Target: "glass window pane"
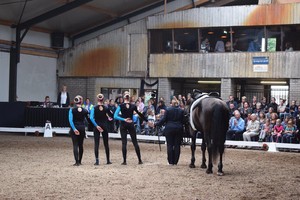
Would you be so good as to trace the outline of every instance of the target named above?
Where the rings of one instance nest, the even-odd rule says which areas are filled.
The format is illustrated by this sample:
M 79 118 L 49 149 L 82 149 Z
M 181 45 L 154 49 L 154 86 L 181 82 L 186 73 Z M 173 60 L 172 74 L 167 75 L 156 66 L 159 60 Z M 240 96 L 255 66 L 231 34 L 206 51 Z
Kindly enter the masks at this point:
M 206 53 L 209 52 L 223 52 L 228 51 L 226 52 L 231 52 L 230 32 L 230 28 L 228 27 L 225 27 L 221 28 L 205 28 L 201 29 L 201 39 L 200 52 Z
M 175 29 L 174 32 L 174 46 L 175 52 L 181 53 L 184 52 L 198 52 L 198 29 Z
M 233 47 L 234 51 L 245 51 L 254 52 L 261 51 L 265 51 L 265 40 L 264 27 L 233 27 L 232 30 L 233 43 Z
M 171 53 L 173 52 L 172 47 L 172 30 L 150 30 L 150 53 Z
M 267 51 L 272 52 L 276 51 L 280 51 L 281 49 L 281 27 L 279 26 L 271 26 L 267 27 L 267 38 L 268 36 L 267 43 Z
M 283 50 L 287 50 L 285 51 L 291 50 L 289 51 L 296 50 L 300 50 L 300 42 L 299 38 L 300 32 L 300 25 L 286 25 L 288 26 L 283 26 Z

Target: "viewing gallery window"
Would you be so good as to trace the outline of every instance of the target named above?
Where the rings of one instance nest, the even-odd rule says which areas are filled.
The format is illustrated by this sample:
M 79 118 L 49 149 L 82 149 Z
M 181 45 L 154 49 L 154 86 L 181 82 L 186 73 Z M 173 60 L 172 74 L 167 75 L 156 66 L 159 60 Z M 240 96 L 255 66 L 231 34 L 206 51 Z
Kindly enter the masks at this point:
M 198 29 L 175 29 L 174 32 L 174 51 L 179 53 L 182 52 L 196 52 L 200 51 L 198 49 L 199 44 L 198 43 Z
M 226 52 L 265 52 L 288 51 L 300 51 L 300 40 L 298 36 L 300 35 L 300 25 L 285 25 L 283 26 L 269 26 L 225 27 L 203 28 L 177 29 L 158 29 L 149 31 L 150 39 L 150 53 L 195 53 Z
M 240 52 L 240 51 L 245 52 L 256 52 L 260 51 L 264 52 L 265 50 L 265 38 L 264 27 L 233 27 L 232 30 L 232 40 L 233 51 Z
M 172 45 L 173 39 L 173 32 L 170 28 L 170 30 L 151 30 L 150 33 L 150 42 L 151 40 L 150 51 L 152 53 L 161 53 L 165 52 L 172 53 L 173 51 Z

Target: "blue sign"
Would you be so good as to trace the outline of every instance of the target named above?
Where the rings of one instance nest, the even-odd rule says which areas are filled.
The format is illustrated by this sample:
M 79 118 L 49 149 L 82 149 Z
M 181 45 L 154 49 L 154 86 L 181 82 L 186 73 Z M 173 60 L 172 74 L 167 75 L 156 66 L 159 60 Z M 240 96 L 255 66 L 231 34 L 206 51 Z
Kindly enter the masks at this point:
M 252 57 L 252 64 L 255 65 L 268 65 L 269 63 L 269 57 Z

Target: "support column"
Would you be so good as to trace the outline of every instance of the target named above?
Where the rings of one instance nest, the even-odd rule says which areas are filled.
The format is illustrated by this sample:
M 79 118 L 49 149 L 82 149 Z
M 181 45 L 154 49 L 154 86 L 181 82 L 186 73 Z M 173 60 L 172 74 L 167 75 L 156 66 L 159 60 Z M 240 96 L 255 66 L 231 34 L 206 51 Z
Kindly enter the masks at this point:
M 234 91 L 235 86 L 234 81 L 232 79 L 228 78 L 222 78 L 221 81 L 221 98 L 225 101 L 227 101 L 229 96 L 230 95 L 236 96 L 235 95 L 235 89 Z
M 17 93 L 16 95 L 17 89 L 17 58 L 18 56 L 17 49 L 13 47 L 11 47 L 10 52 L 10 62 L 9 79 L 9 102 L 13 102 L 17 101 Z
M 296 100 L 297 101 L 297 105 L 299 105 L 300 101 L 300 86 L 299 88 L 300 83 L 300 79 L 290 79 L 289 92 L 289 102 L 290 104 L 292 100 Z
M 165 103 L 168 104 L 170 100 L 171 90 L 171 83 L 170 79 L 166 78 L 159 78 L 158 94 L 158 98 L 164 97 L 163 98 L 165 99 Z

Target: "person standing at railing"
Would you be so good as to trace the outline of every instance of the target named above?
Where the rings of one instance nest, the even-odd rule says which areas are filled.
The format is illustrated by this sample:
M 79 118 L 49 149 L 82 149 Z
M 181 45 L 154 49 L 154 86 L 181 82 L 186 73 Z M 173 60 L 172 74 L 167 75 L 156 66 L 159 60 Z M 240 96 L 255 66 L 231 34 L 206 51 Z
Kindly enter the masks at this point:
M 99 105 L 95 106 L 91 109 L 90 118 L 91 121 L 95 127 L 94 128 L 94 148 L 95 158 L 96 160 L 95 165 L 99 165 L 99 151 L 100 133 L 102 134 L 104 146 L 105 146 L 106 158 L 107 161 L 106 164 L 111 164 L 110 160 L 110 156 L 108 138 L 108 118 L 109 116 L 113 117 L 112 116 L 108 108 L 104 105 L 103 100 L 104 102 L 104 95 L 102 94 L 98 94 L 97 96 L 98 104 Z
M 70 96 L 68 92 L 67 91 L 67 87 L 68 86 L 64 85 L 63 84 L 62 91 L 58 93 L 57 100 L 57 105 L 59 105 L 59 107 L 69 107 L 70 103 Z
M 74 166 L 78 166 L 81 165 L 82 158 L 83 154 L 83 144 L 85 136 L 85 126 L 84 122 L 88 117 L 88 112 L 87 110 L 82 108 L 82 97 L 78 94 L 74 99 L 74 103 L 77 105 L 73 108 L 70 108 L 69 113 L 69 121 L 71 128 L 70 133 L 72 140 L 73 146 L 73 150 L 75 161 L 75 162 Z

